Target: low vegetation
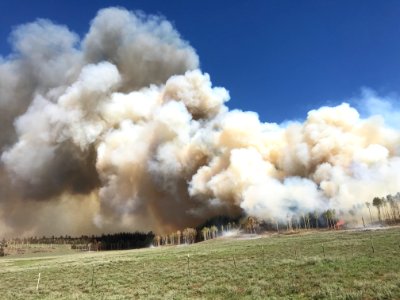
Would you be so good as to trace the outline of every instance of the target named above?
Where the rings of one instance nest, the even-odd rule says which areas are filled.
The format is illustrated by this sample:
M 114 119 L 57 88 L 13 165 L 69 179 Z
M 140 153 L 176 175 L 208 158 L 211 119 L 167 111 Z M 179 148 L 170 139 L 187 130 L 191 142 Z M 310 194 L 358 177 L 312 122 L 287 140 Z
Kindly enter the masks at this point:
M 7 256 L 0 259 L 0 298 L 7 299 L 168 299 L 204 298 L 209 299 L 284 299 L 400 299 L 400 228 L 392 228 L 387 230 L 361 231 L 305 231 L 301 234 L 271 234 L 257 238 L 253 235 L 243 235 L 236 238 L 218 238 L 195 244 L 123 251 L 83 252 L 62 255 L 56 253 L 45 256 Z M 38 281 L 39 272 L 41 274 L 39 286 Z

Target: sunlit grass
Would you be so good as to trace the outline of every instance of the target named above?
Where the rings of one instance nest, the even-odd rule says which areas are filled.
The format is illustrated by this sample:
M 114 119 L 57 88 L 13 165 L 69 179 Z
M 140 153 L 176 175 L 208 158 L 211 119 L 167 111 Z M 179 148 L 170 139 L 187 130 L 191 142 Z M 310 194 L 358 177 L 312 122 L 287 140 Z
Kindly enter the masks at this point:
M 180 246 L 124 251 L 67 254 L 49 257 L 5 258 L 0 259 L 0 299 L 135 299 L 140 298 L 185 299 L 189 298 L 228 299 L 263 299 L 267 298 L 322 299 L 400 299 L 400 229 L 390 229 L 371 232 L 317 232 L 304 235 L 278 236 L 249 240 L 240 240 L 218 239 L 189 246 Z M 38 293 L 36 287 L 39 271 L 42 275 Z M 371 246 L 371 236 L 373 242 L 375 253 Z M 189 258 L 190 274 L 188 267 L 188 253 Z

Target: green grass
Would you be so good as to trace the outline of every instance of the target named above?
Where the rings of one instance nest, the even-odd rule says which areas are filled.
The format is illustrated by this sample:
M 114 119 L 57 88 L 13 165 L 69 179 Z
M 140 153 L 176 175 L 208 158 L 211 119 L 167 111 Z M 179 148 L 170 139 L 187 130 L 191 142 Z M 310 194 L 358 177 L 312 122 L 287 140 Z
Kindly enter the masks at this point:
M 368 232 L 317 232 L 301 235 L 282 235 L 250 240 L 237 240 L 219 239 L 188 246 L 181 246 L 125 251 L 67 254 L 47 257 L 7 258 L 0 259 L 0 299 L 185 299 L 189 298 L 202 299 L 383 299 L 400 299 L 400 228 Z M 39 271 L 41 275 L 39 292 L 35 291 Z M 187 263 L 187 254 L 190 254 L 190 275 Z M 372 236 L 375 253 L 373 253 L 371 245 Z

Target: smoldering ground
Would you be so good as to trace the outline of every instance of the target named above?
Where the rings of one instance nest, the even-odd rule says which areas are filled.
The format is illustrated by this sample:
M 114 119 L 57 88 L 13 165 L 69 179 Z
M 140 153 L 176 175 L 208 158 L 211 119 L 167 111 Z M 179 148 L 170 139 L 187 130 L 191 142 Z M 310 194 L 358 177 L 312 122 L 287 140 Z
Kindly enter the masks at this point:
M 342 217 L 351 221 L 355 214 L 365 209 L 364 203 L 374 197 L 400 191 L 400 136 L 390 99 L 383 99 L 367 91 L 362 98 L 368 113 L 362 117 L 357 109 L 345 103 L 334 107 L 323 107 L 309 112 L 304 122 L 262 123 L 256 113 L 228 109 L 225 104 L 230 99 L 227 89 L 212 86 L 210 76 L 199 69 L 199 59 L 195 51 L 163 17 L 128 11 L 120 8 L 107 8 L 99 11 L 83 39 L 65 27 L 44 19 L 18 26 L 11 34 L 12 53 L 0 59 L 0 127 L 1 166 L 0 205 L 1 234 L 73 234 L 110 232 L 122 230 L 146 230 L 167 231 L 197 224 L 215 215 L 236 215 L 243 212 L 265 219 L 286 220 L 288 216 L 335 208 Z

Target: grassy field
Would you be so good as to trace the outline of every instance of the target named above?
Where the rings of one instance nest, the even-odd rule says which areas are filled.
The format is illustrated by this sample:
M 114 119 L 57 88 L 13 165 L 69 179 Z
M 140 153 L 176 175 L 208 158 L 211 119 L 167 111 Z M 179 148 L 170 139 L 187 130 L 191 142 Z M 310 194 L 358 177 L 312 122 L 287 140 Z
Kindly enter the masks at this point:
M 8 257 L 0 259 L 0 299 L 185 299 L 190 298 L 203 299 L 378 299 L 400 299 L 400 228 L 393 228 L 386 230 L 355 232 L 350 231 L 312 232 L 300 235 L 276 235 L 255 239 L 217 239 L 189 246 L 177 246 L 125 251 L 65 254 L 52 254 L 48 256 Z M 35 290 L 39 272 L 41 273 L 39 291 Z

